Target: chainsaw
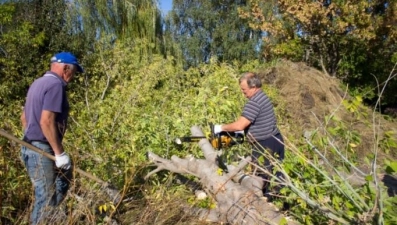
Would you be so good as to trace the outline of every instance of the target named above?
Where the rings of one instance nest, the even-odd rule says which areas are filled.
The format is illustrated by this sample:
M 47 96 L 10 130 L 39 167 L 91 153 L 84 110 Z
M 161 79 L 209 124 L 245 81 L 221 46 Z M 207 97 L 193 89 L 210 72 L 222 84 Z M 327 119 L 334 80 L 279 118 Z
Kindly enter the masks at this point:
M 210 126 L 211 132 L 206 136 L 187 136 L 176 138 L 175 141 L 176 144 L 180 145 L 185 142 L 197 142 L 204 138 L 208 139 L 214 149 L 218 149 L 219 150 L 223 148 L 225 148 L 238 144 L 242 144 L 244 141 L 244 133 L 242 132 L 227 132 L 223 131 L 217 134 L 214 133 L 214 126 L 211 122 Z

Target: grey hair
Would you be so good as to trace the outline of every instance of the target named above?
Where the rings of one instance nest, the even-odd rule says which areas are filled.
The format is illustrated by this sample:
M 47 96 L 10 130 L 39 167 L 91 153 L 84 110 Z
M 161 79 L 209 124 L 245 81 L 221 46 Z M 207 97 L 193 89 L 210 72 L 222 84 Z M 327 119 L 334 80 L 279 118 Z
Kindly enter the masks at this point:
M 71 71 L 75 71 L 74 70 L 76 66 L 77 65 L 71 64 L 66 64 L 70 66 Z
M 247 81 L 247 84 L 249 88 L 260 88 L 262 87 L 262 83 L 259 77 L 256 73 L 250 72 L 246 72 L 242 74 L 239 80 L 239 84 L 240 83 L 245 80 Z

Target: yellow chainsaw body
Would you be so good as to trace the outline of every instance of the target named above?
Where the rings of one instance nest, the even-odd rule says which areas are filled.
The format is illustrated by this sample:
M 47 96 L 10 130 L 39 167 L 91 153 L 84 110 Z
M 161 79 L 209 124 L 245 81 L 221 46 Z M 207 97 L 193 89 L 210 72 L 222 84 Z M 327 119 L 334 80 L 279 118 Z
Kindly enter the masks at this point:
M 212 138 L 210 141 L 211 144 L 213 148 L 218 149 L 231 146 L 232 142 L 232 137 L 224 135 L 220 135 L 222 136 Z

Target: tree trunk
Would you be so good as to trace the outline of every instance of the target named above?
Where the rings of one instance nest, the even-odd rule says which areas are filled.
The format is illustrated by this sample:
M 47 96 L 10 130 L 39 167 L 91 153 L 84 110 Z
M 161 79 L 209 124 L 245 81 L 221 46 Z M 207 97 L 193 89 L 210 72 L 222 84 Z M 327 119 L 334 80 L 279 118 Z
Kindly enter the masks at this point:
M 171 160 L 162 158 L 151 152 L 148 153 L 148 158 L 158 167 L 146 175 L 145 179 L 161 170 L 168 170 L 175 173 L 182 174 L 189 174 L 198 177 L 203 188 L 216 202 L 216 209 L 199 210 L 199 219 L 215 222 L 235 224 L 279 224 L 284 221 L 288 224 L 298 224 L 289 220 L 272 204 L 267 202 L 262 193 L 263 181 L 258 177 L 244 174 L 242 171 L 251 161 L 250 157 L 241 160 L 238 166 L 227 165 L 228 172 L 219 173 L 219 168 L 216 163 L 219 152 L 215 151 L 208 140 L 203 138 L 198 143 L 204 154 L 205 159 L 199 159 L 189 156 L 183 159 L 172 155 Z M 204 136 L 203 132 L 196 125 L 191 128 L 192 136 Z

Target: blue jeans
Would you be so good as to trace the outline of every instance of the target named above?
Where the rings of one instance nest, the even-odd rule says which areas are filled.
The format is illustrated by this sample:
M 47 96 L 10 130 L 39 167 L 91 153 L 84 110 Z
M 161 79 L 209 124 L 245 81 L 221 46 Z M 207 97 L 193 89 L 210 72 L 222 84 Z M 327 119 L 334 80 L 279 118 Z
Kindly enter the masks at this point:
M 72 169 L 68 170 L 59 170 L 55 165 L 54 161 L 24 146 L 21 149 L 21 158 L 26 168 L 34 188 L 34 204 L 30 219 L 31 224 L 35 225 L 39 223 L 41 219 L 45 218 L 47 216 L 44 208 L 48 206 L 57 206 L 62 202 L 66 195 L 72 178 Z M 54 156 L 54 152 L 48 144 L 42 142 L 32 141 L 31 144 Z

